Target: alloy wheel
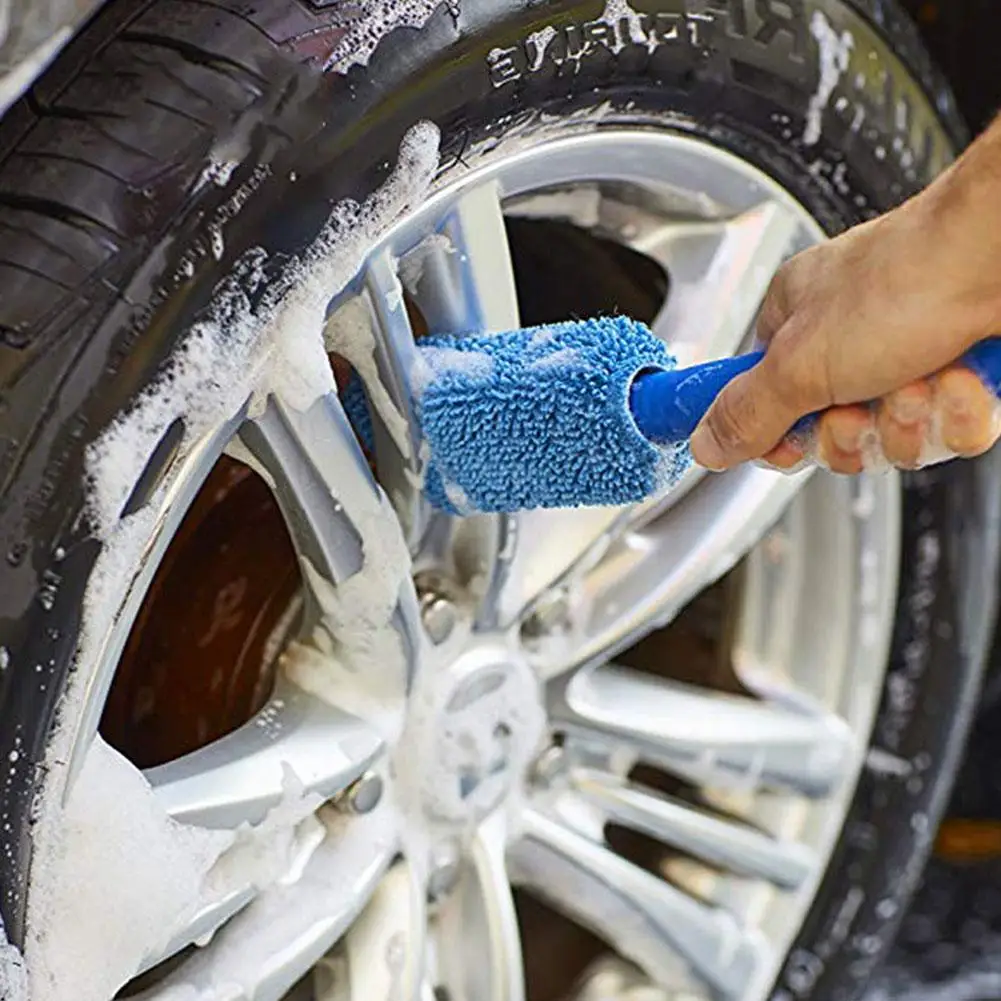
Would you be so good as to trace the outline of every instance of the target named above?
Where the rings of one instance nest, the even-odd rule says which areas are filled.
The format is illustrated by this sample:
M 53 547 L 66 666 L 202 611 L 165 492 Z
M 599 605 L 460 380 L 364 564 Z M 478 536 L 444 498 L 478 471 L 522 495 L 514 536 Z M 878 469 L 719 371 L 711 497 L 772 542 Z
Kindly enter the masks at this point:
M 810 215 L 768 176 L 697 139 L 626 129 L 605 129 L 500 156 L 441 188 L 387 233 L 327 312 L 326 345 L 362 377 L 373 416 L 373 455 L 366 455 L 336 393 L 300 411 L 278 395 L 213 430 L 172 472 L 172 486 L 144 521 L 150 539 L 126 600 L 106 619 L 69 751 L 77 786 L 85 788 L 87 770 L 129 768 L 98 737 L 99 722 L 149 586 L 188 508 L 225 453 L 268 483 L 286 524 L 301 575 L 266 640 L 275 684 L 248 721 L 189 752 L 145 769 L 150 807 L 187 826 L 206 863 L 201 882 L 125 994 L 151 1001 L 277 1001 L 295 991 L 321 1000 L 408 997 L 518 1001 L 525 996 L 523 957 L 536 943 L 522 940 L 513 885 L 597 934 L 642 983 L 656 983 L 667 997 L 758 999 L 766 995 L 823 874 L 861 768 L 883 681 L 895 603 L 900 499 L 896 477 L 780 476 L 754 466 L 711 477 L 694 472 L 670 492 L 636 508 L 452 519 L 428 509 L 419 490 L 424 459 L 413 407 L 419 328 L 455 333 L 511 329 L 522 321 L 508 232 L 513 220 L 560 219 L 646 255 L 666 272 L 671 288 L 652 324 L 684 364 L 745 349 L 760 300 L 781 260 L 823 238 Z M 725 651 L 734 679 L 724 692 L 638 640 L 668 624 L 724 577 L 733 583 Z M 650 852 L 621 848 L 613 829 L 639 834 Z

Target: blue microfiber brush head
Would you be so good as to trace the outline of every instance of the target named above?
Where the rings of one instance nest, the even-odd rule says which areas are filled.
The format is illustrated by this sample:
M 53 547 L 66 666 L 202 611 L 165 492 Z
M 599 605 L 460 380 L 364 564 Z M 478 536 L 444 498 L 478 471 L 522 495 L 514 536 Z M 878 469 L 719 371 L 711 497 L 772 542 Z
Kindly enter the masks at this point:
M 676 361 L 646 326 L 624 317 L 571 322 L 501 334 L 425 338 L 420 343 L 420 365 L 413 381 L 417 412 L 430 453 L 424 492 L 435 506 L 454 513 L 503 512 L 541 508 L 618 505 L 637 502 L 676 482 L 691 464 L 687 444 L 656 445 L 639 432 L 629 409 L 629 390 L 634 377 L 646 368 L 673 369 Z

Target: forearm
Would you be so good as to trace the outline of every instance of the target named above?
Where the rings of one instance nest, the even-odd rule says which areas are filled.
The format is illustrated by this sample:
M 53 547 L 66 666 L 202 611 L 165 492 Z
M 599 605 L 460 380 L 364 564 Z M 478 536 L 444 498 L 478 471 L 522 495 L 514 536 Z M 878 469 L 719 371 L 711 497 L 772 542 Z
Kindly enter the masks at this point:
M 999 115 L 954 163 L 927 190 L 943 198 L 955 199 L 960 206 L 972 201 L 979 202 L 990 197 L 996 197 L 1001 189 L 1001 115 Z
M 914 237 L 922 251 L 930 280 L 945 279 L 940 287 L 952 289 L 955 296 L 956 333 L 961 336 L 963 349 L 989 336 L 1001 333 L 1001 120 L 1000 116 L 965 152 L 954 164 L 908 206 Z

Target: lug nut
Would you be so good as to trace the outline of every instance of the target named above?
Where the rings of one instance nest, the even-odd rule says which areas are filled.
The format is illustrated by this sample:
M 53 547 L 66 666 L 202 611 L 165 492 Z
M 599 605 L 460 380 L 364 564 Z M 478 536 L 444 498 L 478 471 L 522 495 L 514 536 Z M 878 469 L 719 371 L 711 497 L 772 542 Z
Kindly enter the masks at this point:
M 570 625 L 570 616 L 569 601 L 566 593 L 560 592 L 539 603 L 522 625 L 521 630 L 521 640 L 529 646 L 535 646 L 548 636 L 567 631 Z
M 381 776 L 373 772 L 369 772 L 357 779 L 346 791 L 342 799 L 343 809 L 347 812 L 357 815 L 364 815 L 375 809 L 382 797 L 384 786 Z
M 420 602 L 422 622 L 429 638 L 436 645 L 442 644 L 452 635 L 457 619 L 456 608 L 452 602 L 445 597 L 429 592 L 421 596 Z
M 543 786 L 550 786 L 556 778 L 565 771 L 566 767 L 565 753 L 562 747 L 554 745 L 549 747 L 539 755 L 535 762 L 532 772 L 533 779 Z
M 461 857 L 458 845 L 450 841 L 438 845 L 434 850 L 431 861 L 432 866 L 427 885 L 428 898 L 432 901 L 440 900 L 453 890 L 457 884 L 461 869 Z
M 445 576 L 436 571 L 423 571 L 417 575 L 414 582 L 418 597 L 422 623 L 429 638 L 436 645 L 442 644 L 452 635 L 458 620 L 458 610 L 455 598 L 454 584 Z

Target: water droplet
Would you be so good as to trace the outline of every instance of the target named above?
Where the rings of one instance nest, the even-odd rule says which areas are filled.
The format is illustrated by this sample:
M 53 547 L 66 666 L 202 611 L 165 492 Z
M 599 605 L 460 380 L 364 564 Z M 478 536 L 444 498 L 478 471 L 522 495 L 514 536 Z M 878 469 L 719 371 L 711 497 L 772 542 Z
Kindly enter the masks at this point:
M 0 673 L 6 670 L 10 663 L 10 653 L 6 646 L 0 646 Z
M 11 763 L 14 763 L 18 761 L 20 756 L 19 752 L 17 750 L 13 750 L 9 753 L 8 758 Z
M 19 542 L 10 548 L 6 557 L 8 564 L 14 567 L 19 566 L 27 553 L 27 544 L 23 542 Z

